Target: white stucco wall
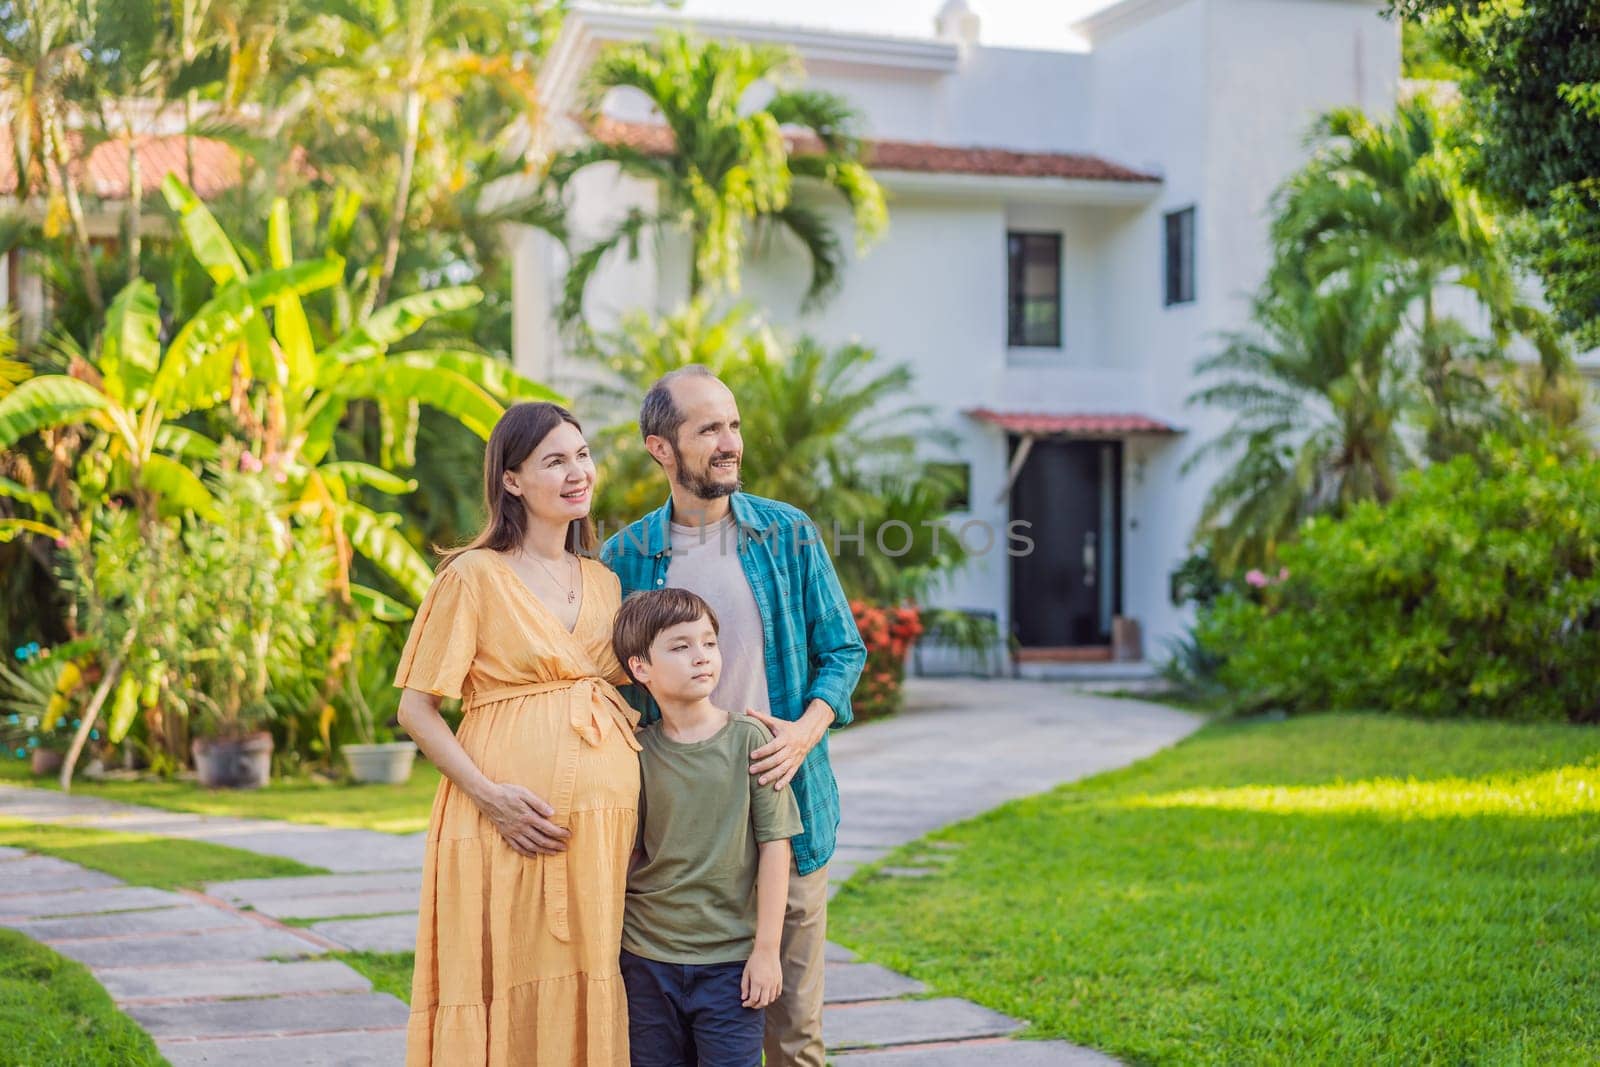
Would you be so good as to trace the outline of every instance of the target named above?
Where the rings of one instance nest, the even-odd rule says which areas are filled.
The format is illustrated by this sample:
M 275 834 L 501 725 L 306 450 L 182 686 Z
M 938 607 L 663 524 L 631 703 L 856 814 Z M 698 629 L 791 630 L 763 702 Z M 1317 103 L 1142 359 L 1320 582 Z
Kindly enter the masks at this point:
M 966 50 L 957 73 L 872 71 L 839 63 L 812 63 L 806 72 L 810 83 L 844 95 L 863 111 L 866 134 L 875 138 L 1046 151 L 1087 144 L 1092 109 L 1089 56 L 1079 54 L 984 47 Z

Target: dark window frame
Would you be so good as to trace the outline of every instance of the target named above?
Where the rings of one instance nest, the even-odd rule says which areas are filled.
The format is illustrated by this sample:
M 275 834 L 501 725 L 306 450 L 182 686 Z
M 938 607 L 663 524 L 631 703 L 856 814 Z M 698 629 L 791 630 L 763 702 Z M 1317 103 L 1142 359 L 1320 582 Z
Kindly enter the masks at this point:
M 1007 341 L 1010 348 L 1064 348 L 1064 235 L 1058 231 L 1007 230 Z M 1054 329 L 1051 338 L 1029 337 L 1025 310 L 1028 302 L 1022 291 L 1023 274 L 1029 260 L 1028 247 L 1033 242 L 1046 242 L 1053 249 L 1055 273 L 1054 312 Z M 1020 242 L 1017 254 L 1013 254 L 1013 242 Z
M 944 502 L 944 511 L 951 513 L 967 513 L 971 511 L 972 489 L 972 462 L 965 460 L 935 460 L 925 462 L 925 470 L 930 477 L 945 474 L 953 475 L 953 480 L 958 482 Z
M 1163 255 L 1164 305 L 1170 307 L 1192 303 L 1196 301 L 1196 251 L 1197 247 L 1196 224 L 1196 205 L 1191 205 L 1165 213 L 1163 217 Z

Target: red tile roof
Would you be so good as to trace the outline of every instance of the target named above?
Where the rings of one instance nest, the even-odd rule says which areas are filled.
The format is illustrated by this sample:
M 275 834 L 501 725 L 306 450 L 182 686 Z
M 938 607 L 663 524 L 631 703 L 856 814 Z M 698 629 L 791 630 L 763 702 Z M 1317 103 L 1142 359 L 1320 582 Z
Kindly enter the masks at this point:
M 1016 151 L 1007 149 L 957 146 L 890 140 L 868 140 L 866 144 L 866 160 L 873 169 L 911 172 L 1128 182 L 1160 182 L 1159 177 L 1130 169 L 1091 155 L 1069 153 Z M 646 154 L 659 155 L 672 151 L 673 139 L 670 129 L 658 123 L 626 122 L 603 116 L 592 127 L 592 135 L 603 143 L 628 146 Z M 818 151 L 819 143 L 811 134 L 789 135 L 790 149 L 801 153 Z
M 1088 414 L 1001 412 L 980 408 L 967 411 L 966 415 L 1013 433 L 1028 435 L 1111 436 L 1139 434 L 1175 434 L 1180 432 L 1171 425 L 1146 416 L 1127 414 Z
M 95 146 L 85 161 L 74 149 L 72 168 L 86 196 L 112 200 L 124 200 L 128 194 L 128 151 L 123 141 L 108 141 Z M 223 142 L 197 136 L 193 141 L 195 190 L 202 198 L 213 196 L 237 184 L 240 178 L 240 164 L 235 149 Z M 140 185 L 145 196 L 157 192 L 167 173 L 186 174 L 184 142 L 181 135 L 135 137 L 134 147 L 140 166 Z M 10 131 L 0 126 L 0 195 L 14 194 L 17 187 L 15 160 Z M 44 176 L 34 175 L 32 192 L 43 193 L 45 188 Z M 75 141 L 81 140 L 74 131 L 67 136 Z

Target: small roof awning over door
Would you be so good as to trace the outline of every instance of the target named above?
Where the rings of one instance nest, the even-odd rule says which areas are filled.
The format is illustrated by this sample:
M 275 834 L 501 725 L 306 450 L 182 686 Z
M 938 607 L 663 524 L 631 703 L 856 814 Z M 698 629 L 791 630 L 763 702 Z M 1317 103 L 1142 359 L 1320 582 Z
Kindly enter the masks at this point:
M 1176 427 L 1151 417 L 1134 414 L 1047 413 L 1031 412 L 998 412 L 984 407 L 965 412 L 972 418 L 1022 436 L 1116 437 L 1132 435 L 1172 435 L 1180 432 Z
M 1139 435 L 1176 435 L 1182 431 L 1164 422 L 1142 415 L 1020 412 L 997 412 L 984 407 L 966 411 L 969 417 L 995 426 L 1020 437 L 1020 444 L 1012 456 L 1004 482 L 996 498 L 997 504 L 1005 501 L 1030 454 L 1035 440 L 1039 438 L 1069 437 L 1094 439 L 1117 438 Z

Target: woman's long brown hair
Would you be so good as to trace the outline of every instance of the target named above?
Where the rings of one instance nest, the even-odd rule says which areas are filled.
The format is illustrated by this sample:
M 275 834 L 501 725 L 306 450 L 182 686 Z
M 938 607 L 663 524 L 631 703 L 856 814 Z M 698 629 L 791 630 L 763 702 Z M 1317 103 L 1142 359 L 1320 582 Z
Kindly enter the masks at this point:
M 504 483 L 504 473 L 520 466 L 562 422 L 569 424 L 582 433 L 581 425 L 569 411 L 557 404 L 546 402 L 522 402 L 508 408 L 494 426 L 486 446 L 483 475 L 486 522 L 479 534 L 465 545 L 449 551 L 441 550 L 442 558 L 438 569 L 442 570 L 466 551 L 482 548 L 508 553 L 522 544 L 526 536 L 528 520 L 523 500 L 508 491 Z M 592 518 L 586 516 L 570 523 L 565 543 L 566 550 L 579 554 L 592 554 L 597 538 Z

